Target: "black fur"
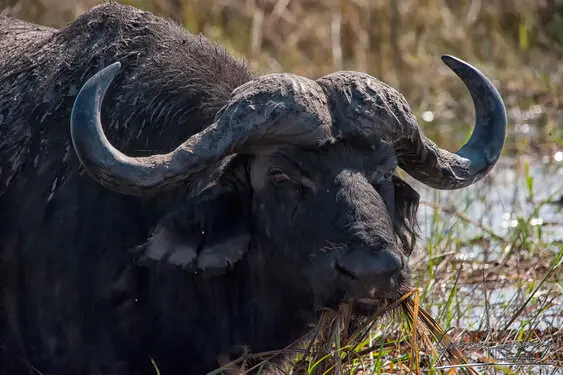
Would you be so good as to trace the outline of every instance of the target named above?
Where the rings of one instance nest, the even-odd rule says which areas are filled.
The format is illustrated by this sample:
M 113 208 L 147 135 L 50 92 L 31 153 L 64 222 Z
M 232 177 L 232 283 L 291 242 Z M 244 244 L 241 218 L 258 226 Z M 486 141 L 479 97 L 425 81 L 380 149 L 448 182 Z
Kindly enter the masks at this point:
M 255 352 L 280 349 L 304 335 L 318 316 L 319 306 L 335 306 L 358 293 L 355 283 L 333 268 L 335 260 L 353 248 L 366 248 L 375 253 L 385 248 L 404 256 L 412 251 L 418 194 L 392 173 L 397 166 L 392 148 L 376 139 L 345 139 L 309 152 L 290 145 L 272 146 L 258 156 L 238 155 L 222 160 L 176 190 L 148 199 L 119 195 L 101 187 L 83 171 L 73 151 L 69 131 L 69 119 L 74 98 L 81 85 L 98 70 L 117 60 L 122 63 L 122 71 L 106 95 L 101 119 L 108 138 L 117 148 L 133 156 L 167 152 L 211 122 L 234 88 L 253 78 L 246 66 L 203 37 L 191 35 L 178 26 L 131 7 L 109 4 L 90 10 L 61 32 L 0 17 L 0 346 L 1 373 L 22 374 L 33 366 L 45 374 L 130 374 L 154 373 L 149 359 L 153 358 L 163 374 L 201 374 L 216 368 L 219 354 L 231 354 L 243 344 Z M 151 245 L 201 255 L 208 251 L 241 255 L 225 262 L 225 270 L 200 270 L 194 262 L 185 269 L 144 257 Z M 382 300 L 396 295 L 408 287 L 409 272 L 406 266 L 401 269 L 394 295 L 379 296 Z

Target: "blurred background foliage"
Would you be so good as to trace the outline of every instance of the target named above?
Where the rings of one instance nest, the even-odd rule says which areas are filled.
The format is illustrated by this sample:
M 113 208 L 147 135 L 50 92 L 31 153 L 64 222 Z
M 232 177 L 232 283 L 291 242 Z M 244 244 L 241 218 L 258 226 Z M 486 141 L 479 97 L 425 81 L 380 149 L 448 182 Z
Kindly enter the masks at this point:
M 563 0 L 246 0 L 122 0 L 118 2 L 132 5 L 172 19 L 194 33 L 201 33 L 225 46 L 230 52 L 249 59 L 252 69 L 261 72 L 291 72 L 315 78 L 336 70 L 356 70 L 368 72 L 394 87 L 403 93 L 419 117 L 425 112 L 433 114 L 422 118 L 437 123 L 458 120 L 465 123 L 464 129 L 468 130 L 467 121 L 472 121 L 473 109 L 462 84 L 439 59 L 440 54 L 451 54 L 467 60 L 495 79 L 508 107 L 512 130 L 517 134 L 532 117 L 535 123 L 533 140 L 526 140 L 526 146 L 559 148 L 563 143 L 559 124 L 563 119 L 562 111 L 563 45 Z M 0 0 L 0 13 L 55 27 L 63 27 L 89 8 L 104 1 L 98 0 Z M 437 141 L 454 147 L 464 141 L 469 134 L 454 127 L 446 127 L 435 135 Z M 432 124 L 424 124 L 425 129 L 432 131 Z

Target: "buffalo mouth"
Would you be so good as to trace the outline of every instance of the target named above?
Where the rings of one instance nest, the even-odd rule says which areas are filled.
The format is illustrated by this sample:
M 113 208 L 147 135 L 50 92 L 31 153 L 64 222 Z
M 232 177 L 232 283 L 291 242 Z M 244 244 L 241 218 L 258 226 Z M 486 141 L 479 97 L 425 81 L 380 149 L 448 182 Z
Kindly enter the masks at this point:
M 352 304 L 354 315 L 363 318 L 368 318 L 381 315 L 396 309 L 398 306 L 390 308 L 393 303 L 401 298 L 406 293 L 410 290 L 409 284 L 405 282 L 403 276 L 393 276 L 391 282 L 395 288 L 384 293 L 380 293 L 374 283 L 364 280 L 360 280 L 355 277 L 344 270 L 344 272 L 339 271 L 342 278 L 346 278 L 353 283 L 352 289 L 346 293 L 346 297 L 341 300 L 341 303 Z
M 340 279 L 345 280 L 350 289 L 347 295 L 348 301 L 358 302 L 368 304 L 372 304 L 376 301 L 386 301 L 395 300 L 399 298 L 407 291 L 408 287 L 406 280 L 409 277 L 403 271 L 389 276 L 381 276 L 381 278 L 359 278 L 352 274 L 347 270 L 336 264 L 335 269 L 338 274 Z
M 380 248 L 358 247 L 349 250 L 345 253 L 337 256 L 332 265 L 339 278 L 349 285 L 350 295 L 353 299 L 359 300 L 366 299 L 391 299 L 400 297 L 410 278 L 410 271 L 405 256 L 393 246 L 384 246 Z
M 410 290 L 410 269 L 406 266 L 397 271 L 392 274 L 382 275 L 376 275 L 365 277 L 359 277 L 339 263 L 337 257 L 331 257 L 329 264 L 329 269 L 325 268 L 323 280 L 322 284 L 318 283 L 315 291 L 318 303 L 322 308 L 337 309 L 343 304 L 351 303 L 359 307 L 358 313 L 361 315 L 370 316 L 379 308 L 383 307 L 400 298 Z

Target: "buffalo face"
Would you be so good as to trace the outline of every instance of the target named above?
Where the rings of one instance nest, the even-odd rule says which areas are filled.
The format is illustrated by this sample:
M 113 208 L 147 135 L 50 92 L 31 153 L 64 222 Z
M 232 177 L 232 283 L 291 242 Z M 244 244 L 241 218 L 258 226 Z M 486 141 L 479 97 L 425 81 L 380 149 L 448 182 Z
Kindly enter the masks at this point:
M 292 267 L 313 291 L 318 305 L 334 307 L 344 300 L 370 298 L 394 298 L 407 287 L 410 276 L 406 256 L 411 247 L 412 217 L 405 217 L 404 212 L 413 212 L 418 202 L 418 194 L 394 175 L 397 162 L 392 147 L 375 139 L 368 141 L 358 138 L 327 145 L 314 152 L 289 145 L 276 147 L 275 151 L 255 157 L 250 169 L 250 179 L 253 192 L 252 207 L 255 228 L 258 238 L 265 242 L 261 246 L 284 255 Z

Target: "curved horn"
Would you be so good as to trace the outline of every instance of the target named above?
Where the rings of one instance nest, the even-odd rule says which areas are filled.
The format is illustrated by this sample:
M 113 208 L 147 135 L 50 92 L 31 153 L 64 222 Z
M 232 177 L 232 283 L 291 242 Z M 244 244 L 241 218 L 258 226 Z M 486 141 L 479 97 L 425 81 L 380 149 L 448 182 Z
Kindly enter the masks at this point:
M 264 143 L 286 141 L 309 143 L 318 143 L 330 136 L 330 116 L 323 91 L 315 82 L 302 77 L 286 74 L 274 74 L 260 77 L 241 86 L 232 93 L 230 102 L 220 110 L 214 123 L 192 136 L 170 153 L 139 157 L 131 157 L 124 154 L 111 145 L 103 131 L 100 112 L 105 93 L 120 69 L 120 63 L 116 62 L 99 71 L 84 84 L 76 98 L 72 109 L 70 125 L 73 144 L 79 159 L 86 170 L 101 184 L 120 193 L 139 196 L 150 195 L 173 186 L 213 162 L 229 154 L 239 152 L 248 148 L 252 142 Z
M 339 128 L 344 132 L 360 132 L 368 136 L 372 134 L 393 144 L 399 159 L 399 166 L 414 178 L 436 189 L 459 189 L 475 183 L 487 174 L 497 161 L 503 148 L 506 131 L 506 111 L 500 94 L 488 78 L 476 68 L 461 60 L 451 56 L 442 56 L 442 60 L 461 78 L 471 94 L 475 108 L 476 120 L 471 137 L 457 152 L 453 153 L 439 147 L 425 136 L 419 127 L 415 117 L 403 96 L 389 86 L 366 74 L 351 72 L 341 72 L 321 78 L 318 82 L 326 89 L 331 102 L 333 112 L 340 119 Z

